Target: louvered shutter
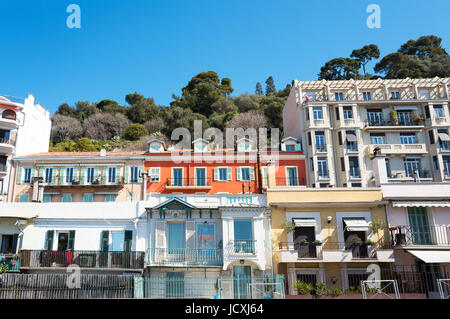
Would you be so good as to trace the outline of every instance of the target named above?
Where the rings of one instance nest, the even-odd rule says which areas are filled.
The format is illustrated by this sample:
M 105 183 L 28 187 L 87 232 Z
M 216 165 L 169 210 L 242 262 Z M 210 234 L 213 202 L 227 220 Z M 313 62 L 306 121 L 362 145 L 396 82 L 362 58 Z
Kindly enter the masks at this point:
M 300 152 L 301 150 L 301 144 L 300 143 L 296 143 L 295 146 L 295 150 L 296 152 Z
M 126 230 L 124 236 L 124 251 L 127 252 L 131 252 L 132 244 L 132 239 L 133 231 L 130 230 Z
M 219 168 L 214 168 L 214 180 L 217 181 L 220 179 L 219 176 Z
M 22 176 L 24 169 L 23 167 L 19 167 L 18 170 L 17 178 L 17 182 L 15 183 L 19 184 L 22 184 Z
M 119 167 L 116 167 L 115 183 L 116 184 L 120 184 L 121 182 L 121 166 L 117 166 Z
M 236 179 L 237 181 L 241 181 L 243 179 L 241 178 L 242 172 L 241 167 L 237 167 L 236 170 Z
M 141 183 L 142 181 L 141 173 L 145 171 L 144 170 L 143 166 L 139 166 L 138 169 L 138 182 Z
M 56 184 L 56 178 L 58 167 L 52 167 L 52 171 L 51 184 L 52 185 Z
M 232 169 L 233 168 L 229 167 L 227 169 L 227 180 L 230 181 L 232 180 Z
M 60 167 L 59 176 L 59 178 L 58 185 L 62 185 L 66 183 L 65 179 L 66 173 L 66 168 L 64 167 Z
M 165 241 L 165 227 L 166 223 L 164 222 L 156 222 L 155 241 L 155 248 L 165 248 L 166 244 Z
M 75 234 L 75 230 L 70 230 L 69 233 L 67 248 L 67 250 L 74 250 Z
M 103 252 L 107 252 L 108 251 L 109 243 L 109 231 L 105 230 L 103 231 L 102 232 L 101 249 Z
M 132 169 L 128 166 L 125 166 L 124 169 L 124 183 L 130 183 L 130 178 L 129 180 L 130 173 L 130 169 Z
M 46 240 L 45 249 L 50 251 L 53 250 L 54 230 L 50 230 L 48 232 L 47 230 Z
M 194 249 L 195 247 L 195 222 L 191 221 L 187 221 L 186 224 L 186 248 Z
M 249 179 L 251 180 L 255 180 L 255 172 L 254 167 L 250 167 L 249 170 Z
M 86 168 L 87 167 L 82 167 L 81 170 L 81 184 L 85 185 L 87 183 Z

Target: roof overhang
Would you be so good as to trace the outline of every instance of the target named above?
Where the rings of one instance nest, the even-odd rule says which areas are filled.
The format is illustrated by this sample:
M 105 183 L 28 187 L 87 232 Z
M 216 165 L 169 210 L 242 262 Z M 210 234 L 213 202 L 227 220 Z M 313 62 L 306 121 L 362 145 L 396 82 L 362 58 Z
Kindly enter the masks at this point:
M 384 205 L 388 202 L 384 201 L 372 201 L 370 202 L 276 202 L 270 203 L 270 206 L 275 207 L 285 208 L 304 207 L 359 207 L 363 206 L 364 207 L 377 207 L 381 205 Z
M 429 201 L 423 200 L 425 201 L 392 201 L 392 206 L 395 207 L 450 207 L 450 202 L 449 200 L 437 201 L 439 200 L 433 201 Z
M 426 263 L 450 263 L 450 250 L 416 250 L 408 249 L 407 252 L 411 253 L 411 254 L 420 259 Z

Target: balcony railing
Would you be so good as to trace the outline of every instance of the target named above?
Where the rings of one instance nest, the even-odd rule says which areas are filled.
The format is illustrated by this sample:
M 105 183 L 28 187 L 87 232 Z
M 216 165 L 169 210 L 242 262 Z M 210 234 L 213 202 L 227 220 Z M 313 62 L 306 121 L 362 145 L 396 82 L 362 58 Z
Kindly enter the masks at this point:
M 104 186 L 118 186 L 124 184 L 124 177 L 116 177 L 111 179 L 107 176 L 102 177 L 100 176 L 85 176 L 69 178 L 69 179 L 65 176 L 55 176 L 50 180 L 46 180 L 44 176 L 44 182 L 46 182 L 48 186 Z
M 317 244 L 308 242 L 304 243 L 281 242 L 280 244 L 279 242 L 279 250 L 281 251 L 286 250 L 297 251 L 298 257 L 300 259 L 307 259 L 316 258 L 321 259 L 323 258 L 322 251 L 322 244 Z
M 305 186 L 306 184 L 305 178 L 301 177 L 277 177 L 276 180 L 276 185 L 279 186 Z
M 426 145 L 424 144 L 373 144 L 369 146 L 368 147 L 368 151 L 372 154 L 374 149 L 378 147 L 379 148 L 380 148 L 382 153 L 387 154 L 426 154 L 427 152 Z
M 375 244 L 363 242 L 342 242 L 340 243 L 327 241 L 323 243 L 307 242 L 283 242 L 279 243 L 279 251 L 295 251 L 299 259 L 323 259 L 323 251 L 346 251 L 351 253 L 353 259 L 376 258 L 375 252 L 371 253 L 372 247 L 378 249 L 385 248 L 390 248 L 390 246 L 380 242 Z
M 255 252 L 256 240 L 230 240 L 227 247 L 228 249 L 228 254 L 255 254 Z
M 318 177 L 321 178 L 329 178 L 330 174 L 329 176 L 329 170 L 324 169 L 320 169 L 318 170 L 317 171 Z
M 352 178 L 361 178 L 361 174 L 360 169 L 359 167 L 350 167 L 349 170 L 349 176 Z
M 203 187 L 207 188 L 211 187 L 211 178 L 168 178 L 166 181 L 166 186 L 169 187 L 173 188 L 182 187 Z
M 187 248 L 154 248 L 148 251 L 151 259 L 147 261 L 149 265 L 183 266 L 219 266 L 223 265 L 223 250 L 219 249 L 199 248 L 195 249 Z
M 12 142 L 13 142 L 11 138 L 8 138 L 0 137 L 0 144 L 8 144 L 13 145 Z
M 392 228 L 391 229 L 391 240 L 393 246 L 411 246 L 415 245 L 424 246 L 450 246 L 450 226 L 397 226 Z
M 377 121 L 370 120 L 366 120 L 365 123 L 365 127 L 374 127 L 393 126 L 420 126 L 424 125 L 424 121 L 423 120 L 415 119 L 409 119 L 401 120 L 399 119 L 398 121 L 388 120 L 375 120 Z
M 327 148 L 326 144 L 316 144 L 316 151 L 319 152 L 327 152 Z
M 73 265 L 77 265 L 83 268 L 105 268 L 112 269 L 116 268 L 123 269 L 144 269 L 145 252 L 113 252 L 91 251 L 58 251 L 36 250 L 21 250 L 22 259 L 22 263 L 21 267 L 34 268 L 43 268 L 66 267 Z
M 21 261 L 20 254 L 0 254 L 0 266 L 5 265 L 8 267 L 8 272 L 15 271 L 19 271 L 20 269 Z

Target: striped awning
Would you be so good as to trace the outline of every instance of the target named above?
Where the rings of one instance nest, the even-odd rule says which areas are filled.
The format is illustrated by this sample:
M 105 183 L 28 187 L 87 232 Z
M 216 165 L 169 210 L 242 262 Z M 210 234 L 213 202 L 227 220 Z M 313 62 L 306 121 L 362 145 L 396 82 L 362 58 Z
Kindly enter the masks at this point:
M 296 227 L 316 227 L 316 220 L 313 218 L 296 218 L 293 220 Z
M 369 230 L 369 226 L 368 222 L 364 219 L 350 219 L 344 218 L 344 220 L 343 220 L 346 226 L 346 230 L 349 231 L 363 231 L 367 232 Z
M 357 138 L 355 134 L 346 134 L 346 140 L 350 142 L 356 142 L 357 140 Z
M 442 142 L 443 141 L 450 141 L 450 136 L 448 134 L 444 133 L 438 133 L 438 135 Z
M 392 204 L 393 207 L 450 207 L 450 201 L 393 201 Z

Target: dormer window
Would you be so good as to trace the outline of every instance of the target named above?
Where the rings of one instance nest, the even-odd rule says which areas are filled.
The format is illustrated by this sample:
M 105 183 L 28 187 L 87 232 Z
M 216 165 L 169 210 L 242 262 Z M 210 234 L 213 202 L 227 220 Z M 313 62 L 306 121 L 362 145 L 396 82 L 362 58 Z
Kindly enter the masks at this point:
M 202 139 L 200 138 L 193 141 L 194 148 L 194 152 L 206 152 L 208 149 L 208 142 L 206 139 Z
M 240 152 L 249 152 L 253 150 L 252 146 L 252 142 L 250 139 L 244 138 L 242 138 L 237 141 L 237 151 Z
M 160 153 L 164 152 L 165 148 L 165 144 L 164 141 L 157 139 L 153 139 L 146 142 L 149 144 L 149 152 L 152 153 Z
M 297 151 L 297 152 L 301 151 L 301 145 L 298 139 L 297 139 L 293 137 L 285 137 L 281 142 L 281 149 L 282 151 L 293 152 Z

